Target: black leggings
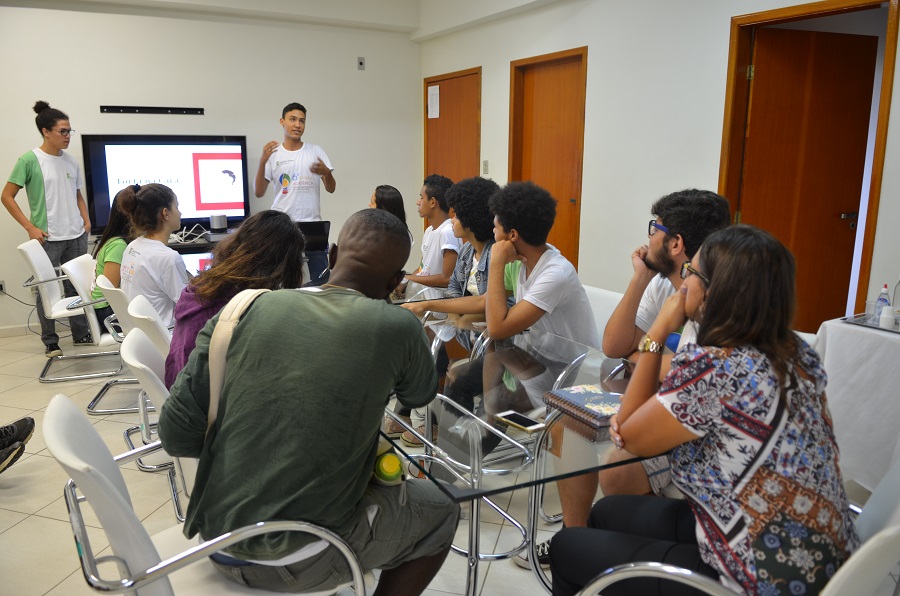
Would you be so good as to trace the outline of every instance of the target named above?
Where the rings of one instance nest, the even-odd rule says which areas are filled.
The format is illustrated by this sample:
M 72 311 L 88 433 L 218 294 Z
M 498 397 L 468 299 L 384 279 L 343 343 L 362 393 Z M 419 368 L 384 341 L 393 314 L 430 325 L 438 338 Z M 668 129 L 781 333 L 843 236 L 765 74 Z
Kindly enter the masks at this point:
M 551 541 L 550 554 L 554 596 L 573 595 L 603 571 L 616 565 L 632 562 L 662 562 L 685 568 L 718 580 L 717 572 L 701 560 L 696 537 L 695 518 L 686 500 L 652 496 L 615 495 L 603 498 L 593 506 L 588 522 L 588 528 L 566 528 L 557 533 Z M 631 579 L 618 582 L 604 592 L 604 596 L 644 596 L 658 594 L 678 596 L 694 595 L 698 592 L 682 584 L 656 579 Z

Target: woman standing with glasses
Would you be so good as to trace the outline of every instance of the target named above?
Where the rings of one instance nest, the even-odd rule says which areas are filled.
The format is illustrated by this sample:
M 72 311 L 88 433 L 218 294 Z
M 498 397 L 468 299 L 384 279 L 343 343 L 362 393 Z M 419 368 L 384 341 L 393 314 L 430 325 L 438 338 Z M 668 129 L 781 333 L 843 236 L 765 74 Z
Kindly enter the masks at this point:
M 680 273 L 685 280 L 679 291 L 670 297 L 638 348 L 642 353 L 611 427 L 613 444 L 641 457 L 668 453 L 674 483 L 684 493 L 685 499 L 623 495 L 604 497 L 592 508 L 588 528 L 565 528 L 552 539 L 550 553 L 554 595 L 573 594 L 604 569 L 626 562 L 649 561 L 673 564 L 715 578 L 742 594 L 818 594 L 858 544 L 841 476 L 837 446 L 825 395 L 826 376 L 817 353 L 790 330 L 795 307 L 795 265 L 793 255 L 772 235 L 752 226 L 734 225 L 710 235 Z M 662 385 L 658 384 L 663 338 L 689 318 L 699 323 L 697 341 L 680 348 Z M 654 579 L 632 579 L 618 583 L 607 593 L 686 594 L 693 591 Z
M 42 144 L 19 158 L 2 192 L 2 203 L 14 218 L 26 231 L 29 237 L 41 243 L 55 267 L 86 253 L 90 224 L 87 207 L 81 192 L 83 180 L 75 159 L 63 151 L 68 148 L 73 134 L 68 116 L 61 111 L 50 107 L 46 101 L 37 101 L 33 108 L 36 114 L 35 122 L 43 140 Z M 38 294 L 36 308 L 41 325 L 45 354 L 48 358 L 61 355 L 54 321 L 46 318 Z M 81 315 L 70 319 L 73 344 L 93 343 L 85 317 Z M 30 210 L 30 218 L 26 216 L 15 201 L 18 191 L 25 187 Z M 70 283 L 64 282 L 66 296 L 76 295 Z

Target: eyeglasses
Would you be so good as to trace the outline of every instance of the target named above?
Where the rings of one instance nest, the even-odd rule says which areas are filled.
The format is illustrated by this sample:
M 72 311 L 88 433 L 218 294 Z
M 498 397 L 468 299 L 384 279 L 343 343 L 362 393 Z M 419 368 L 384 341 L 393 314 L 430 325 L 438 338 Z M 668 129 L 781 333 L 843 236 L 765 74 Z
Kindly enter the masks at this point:
M 656 222 L 655 220 L 650 220 L 648 226 L 648 236 L 654 236 L 657 230 L 662 231 L 667 234 L 669 233 L 669 229 L 665 226 Z
M 687 279 L 691 275 L 695 275 L 698 277 L 708 286 L 710 285 L 710 280 L 703 274 L 699 272 L 694 268 L 692 266 L 689 261 L 685 261 L 682 265 L 680 274 L 682 279 Z
M 74 129 L 58 129 L 56 132 L 65 137 L 68 137 L 72 135 L 76 132 Z

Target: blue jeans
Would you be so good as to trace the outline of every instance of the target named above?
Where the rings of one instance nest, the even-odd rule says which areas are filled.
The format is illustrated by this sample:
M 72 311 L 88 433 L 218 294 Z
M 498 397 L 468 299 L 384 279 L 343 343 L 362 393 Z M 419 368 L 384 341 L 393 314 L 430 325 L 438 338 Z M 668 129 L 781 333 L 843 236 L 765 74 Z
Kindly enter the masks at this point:
M 87 245 L 88 235 L 85 233 L 75 239 L 59 241 L 45 241 L 42 245 L 54 267 L 58 267 L 64 263 L 87 253 Z M 46 318 L 39 292 L 36 299 L 36 308 L 41 327 L 41 338 L 45 346 L 58 343 L 59 337 L 56 332 L 54 320 Z M 87 337 L 90 333 L 87 321 L 83 314 L 69 318 L 73 341 L 81 340 Z M 73 286 L 67 281 L 63 281 L 63 287 L 64 297 L 77 296 Z
M 330 272 L 328 260 L 328 253 L 325 251 L 308 251 L 305 253 L 308 260 L 308 267 L 310 275 L 310 279 L 303 285 L 308 286 L 319 286 L 327 282 L 330 276 Z

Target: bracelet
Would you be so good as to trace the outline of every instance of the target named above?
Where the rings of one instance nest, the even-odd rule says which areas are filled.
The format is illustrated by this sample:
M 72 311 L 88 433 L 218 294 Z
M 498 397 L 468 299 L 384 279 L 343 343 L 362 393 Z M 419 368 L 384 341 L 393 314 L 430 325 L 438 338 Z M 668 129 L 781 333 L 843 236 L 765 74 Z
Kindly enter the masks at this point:
M 649 352 L 651 353 L 662 354 L 665 346 L 662 344 L 652 339 L 649 335 L 646 334 L 638 346 L 638 352 L 643 353 Z

